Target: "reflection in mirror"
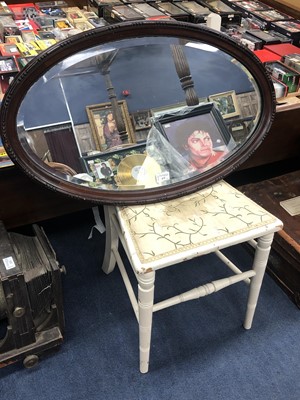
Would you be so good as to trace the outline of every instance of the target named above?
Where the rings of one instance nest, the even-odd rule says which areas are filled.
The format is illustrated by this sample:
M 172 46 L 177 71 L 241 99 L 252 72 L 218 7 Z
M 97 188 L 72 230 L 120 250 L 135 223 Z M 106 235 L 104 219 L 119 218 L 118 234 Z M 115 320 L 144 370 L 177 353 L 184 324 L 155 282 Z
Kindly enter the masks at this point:
M 224 51 L 200 41 L 159 36 L 157 37 L 130 38 L 88 48 L 68 57 L 51 68 L 34 83 L 23 99 L 17 114 L 17 128 L 19 138 L 31 158 L 42 161 L 58 177 L 73 183 L 102 190 L 136 190 L 168 185 L 183 181 L 205 173 L 232 156 L 250 138 L 261 116 L 261 97 L 255 79 L 244 65 Z

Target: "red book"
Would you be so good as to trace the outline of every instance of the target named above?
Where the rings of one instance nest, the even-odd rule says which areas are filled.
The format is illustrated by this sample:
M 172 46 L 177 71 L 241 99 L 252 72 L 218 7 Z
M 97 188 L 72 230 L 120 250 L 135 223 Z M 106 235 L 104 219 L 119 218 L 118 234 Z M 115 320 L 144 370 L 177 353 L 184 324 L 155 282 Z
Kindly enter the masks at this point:
M 265 46 L 264 49 L 259 50 L 255 50 L 253 53 L 259 58 L 262 63 L 264 63 L 270 61 L 276 61 L 281 60 L 281 56 L 272 52 L 268 50 L 267 51 Z
M 296 46 L 289 43 L 284 43 L 286 44 L 280 44 L 268 45 L 264 46 L 264 48 L 282 57 L 288 54 L 293 54 L 297 53 L 300 54 L 300 48 Z

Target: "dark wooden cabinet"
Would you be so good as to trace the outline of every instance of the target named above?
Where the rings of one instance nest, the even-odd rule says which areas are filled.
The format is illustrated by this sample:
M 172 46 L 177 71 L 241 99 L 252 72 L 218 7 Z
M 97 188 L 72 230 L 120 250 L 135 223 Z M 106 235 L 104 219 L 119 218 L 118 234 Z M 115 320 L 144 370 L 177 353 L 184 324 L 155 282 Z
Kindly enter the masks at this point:
M 280 202 L 300 196 L 300 170 L 279 176 L 269 180 L 252 183 L 239 187 L 240 190 L 259 204 L 282 220 L 284 229 L 275 234 L 269 261 L 267 268 L 269 273 L 300 309 L 300 215 L 296 215 L 292 216 L 281 206 Z
M 25 175 L 17 166 L 0 169 L 0 186 L 1 190 L 0 203 L 0 220 L 2 220 L 6 228 L 9 229 L 52 218 L 87 208 L 93 206 L 86 202 L 70 198 L 46 188 Z
M 290 159 L 299 156 L 300 152 L 299 128 L 300 120 L 300 103 L 296 106 L 281 106 L 276 113 L 273 124 L 269 133 L 260 146 L 241 167 L 241 169 L 251 168 L 276 162 Z

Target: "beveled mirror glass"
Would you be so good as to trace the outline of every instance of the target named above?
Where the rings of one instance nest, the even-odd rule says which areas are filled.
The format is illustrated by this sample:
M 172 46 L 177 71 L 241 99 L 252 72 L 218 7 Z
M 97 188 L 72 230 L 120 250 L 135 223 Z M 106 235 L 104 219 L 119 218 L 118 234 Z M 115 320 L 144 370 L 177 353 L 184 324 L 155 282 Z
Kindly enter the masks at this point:
M 85 32 L 60 42 L 42 53 L 27 65 L 12 82 L 2 104 L 1 121 L 4 144 L 11 158 L 29 175 L 51 188 L 72 196 L 95 202 L 122 204 L 157 201 L 182 195 L 206 186 L 230 173 L 254 151 L 269 129 L 274 113 L 274 96 L 272 83 L 261 64 L 250 51 L 219 32 L 191 24 L 176 22 L 158 22 L 149 21 L 115 25 Z

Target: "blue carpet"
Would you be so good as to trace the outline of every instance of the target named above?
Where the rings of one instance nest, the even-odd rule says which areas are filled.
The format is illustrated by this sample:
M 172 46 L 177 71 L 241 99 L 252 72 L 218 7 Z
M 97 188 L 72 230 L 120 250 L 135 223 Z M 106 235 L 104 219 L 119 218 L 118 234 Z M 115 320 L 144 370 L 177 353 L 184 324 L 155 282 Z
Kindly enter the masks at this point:
M 57 254 L 58 261 L 66 266 L 67 275 L 63 276 L 64 304 L 66 327 L 64 341 L 59 350 L 43 357 L 37 367 L 27 371 L 20 363 L 0 369 L 0 399 L 19 400 L 159 400 L 196 400 L 237 400 L 300 400 L 300 344 L 299 340 L 300 324 L 300 311 L 267 274 L 265 278 L 252 329 L 246 332 L 242 326 L 246 302 L 245 283 L 240 283 L 208 297 L 175 306 L 154 314 L 152 342 L 149 374 L 139 374 L 138 347 L 138 327 L 118 270 L 107 276 L 101 270 L 101 265 L 105 236 L 95 231 L 92 239 L 87 240 L 93 221 L 92 210 L 41 223 Z M 225 276 L 227 272 L 220 261 L 213 256 L 205 256 L 201 260 L 186 262 L 158 273 L 156 285 L 157 298 L 199 285 L 208 279 Z M 250 264 L 250 256 L 243 247 L 236 247 L 228 252 L 246 266 Z

